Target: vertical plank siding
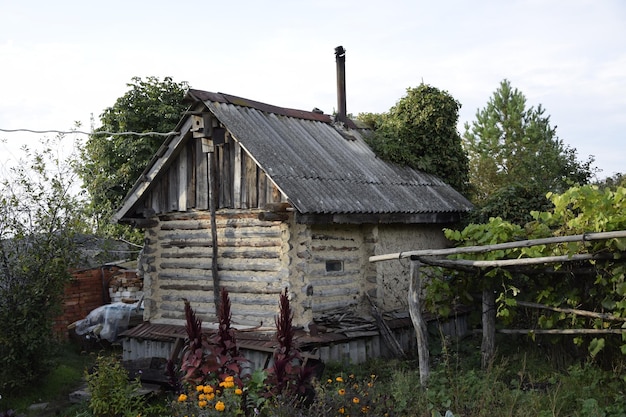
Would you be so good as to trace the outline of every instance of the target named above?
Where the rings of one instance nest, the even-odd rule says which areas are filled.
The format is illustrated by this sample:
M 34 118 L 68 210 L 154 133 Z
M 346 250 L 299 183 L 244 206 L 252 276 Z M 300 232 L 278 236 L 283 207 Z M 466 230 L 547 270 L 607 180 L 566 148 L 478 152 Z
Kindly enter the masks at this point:
M 209 173 L 208 168 L 208 154 L 202 153 L 202 147 L 193 140 L 189 140 L 163 175 L 155 180 L 145 201 L 157 215 L 175 211 L 184 212 L 191 209 L 204 210 L 209 209 L 208 198 Z M 285 198 L 246 152 L 230 135 L 226 135 L 226 144 L 216 147 L 217 170 L 216 175 L 219 185 L 219 208 L 255 209 L 262 208 L 268 203 L 284 201 Z

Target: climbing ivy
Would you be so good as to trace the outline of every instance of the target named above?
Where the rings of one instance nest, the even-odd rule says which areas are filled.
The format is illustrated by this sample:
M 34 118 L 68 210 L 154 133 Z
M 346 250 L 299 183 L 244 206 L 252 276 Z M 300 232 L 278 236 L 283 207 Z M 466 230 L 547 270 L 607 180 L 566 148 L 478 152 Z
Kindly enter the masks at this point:
M 427 292 L 426 307 L 442 314 L 451 300 L 470 302 L 473 295 L 485 289 L 492 289 L 497 292 L 497 315 L 506 324 L 514 323 L 518 312 L 517 301 L 529 301 L 563 309 L 576 309 L 608 314 L 618 318 L 626 318 L 626 266 L 625 262 L 626 238 L 614 238 L 604 240 L 561 243 L 449 256 L 450 259 L 493 260 L 583 254 L 606 255 L 602 260 L 567 262 L 522 268 L 493 268 L 470 272 L 438 268 L 440 280 L 432 280 Z M 604 189 L 589 185 L 570 188 L 562 194 L 549 193 L 547 197 L 555 208 L 548 211 L 531 212 L 532 221 L 520 226 L 495 217 L 482 224 L 470 224 L 462 230 L 445 230 L 446 237 L 460 246 L 490 245 L 512 241 L 613 231 L 626 230 L 626 188 Z M 539 328 L 592 328 L 596 329 L 619 328 L 624 322 L 585 317 L 567 312 L 542 310 L 537 316 L 535 325 Z M 574 343 L 587 346 L 589 354 L 593 357 L 610 344 L 608 338 L 592 338 L 576 337 Z M 626 354 L 626 335 L 622 335 L 621 353 Z M 613 342 L 620 338 L 609 336 Z

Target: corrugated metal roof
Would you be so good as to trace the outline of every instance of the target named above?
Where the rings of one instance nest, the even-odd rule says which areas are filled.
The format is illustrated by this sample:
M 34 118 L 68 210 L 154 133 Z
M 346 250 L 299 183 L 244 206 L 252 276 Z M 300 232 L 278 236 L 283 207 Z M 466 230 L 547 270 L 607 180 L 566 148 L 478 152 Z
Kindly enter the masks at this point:
M 302 214 L 381 214 L 454 213 L 465 212 L 471 208 L 471 203 L 459 193 L 435 176 L 386 162 L 378 158 L 366 144 L 359 130 L 333 124 L 329 115 L 282 108 L 222 94 L 191 90 L 192 97 L 202 100 L 210 110 L 255 159 L 261 167 L 287 196 L 294 207 Z

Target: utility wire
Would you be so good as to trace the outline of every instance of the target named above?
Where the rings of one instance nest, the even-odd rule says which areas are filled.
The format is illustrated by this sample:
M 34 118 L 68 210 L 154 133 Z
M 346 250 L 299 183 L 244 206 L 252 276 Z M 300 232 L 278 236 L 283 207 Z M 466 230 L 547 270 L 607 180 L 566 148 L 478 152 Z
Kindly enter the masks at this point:
M 67 131 L 53 130 L 42 130 L 20 129 L 4 129 L 0 128 L 0 131 L 5 132 L 11 133 L 20 132 L 27 132 L 41 134 L 49 133 L 66 134 L 74 134 L 97 135 L 124 135 L 147 136 L 165 136 L 176 135 L 181 132 L 142 132 L 144 133 L 136 132 L 118 132 L 100 131 L 88 132 L 76 130 Z

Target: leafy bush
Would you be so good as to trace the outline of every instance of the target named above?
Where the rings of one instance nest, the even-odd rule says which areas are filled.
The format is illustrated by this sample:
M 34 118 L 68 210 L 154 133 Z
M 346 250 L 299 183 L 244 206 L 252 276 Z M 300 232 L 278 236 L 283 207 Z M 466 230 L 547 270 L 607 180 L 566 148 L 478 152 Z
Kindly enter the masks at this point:
M 139 378 L 130 381 L 128 373 L 114 356 L 101 356 L 97 359 L 95 369 L 90 373 L 86 373 L 86 379 L 91 397 L 89 401 L 89 407 L 95 417 L 135 417 L 147 408 L 144 398 L 139 395 L 141 384 Z
M 69 270 L 78 261 L 73 236 L 82 228 L 80 202 L 69 194 L 72 180 L 68 164 L 59 160 L 54 153 L 55 143 L 45 143 L 46 149 L 39 153 L 25 152 L 30 163 L 24 163 L 11 170 L 12 178 L 0 183 L 0 294 L 0 392 L 14 392 L 36 380 L 50 368 L 53 344 L 52 321 L 59 311 L 63 286 L 70 276 Z

